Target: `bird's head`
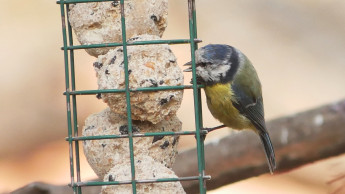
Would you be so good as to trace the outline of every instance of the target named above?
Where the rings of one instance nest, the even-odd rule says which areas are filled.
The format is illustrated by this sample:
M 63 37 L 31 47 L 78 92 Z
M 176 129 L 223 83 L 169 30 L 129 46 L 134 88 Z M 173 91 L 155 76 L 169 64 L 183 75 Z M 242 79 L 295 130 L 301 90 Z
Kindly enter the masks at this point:
M 195 51 L 195 55 L 196 73 L 198 82 L 202 84 L 211 85 L 218 83 L 226 83 L 232 81 L 233 77 L 237 70 L 239 62 L 239 51 L 232 47 L 227 45 L 215 44 L 210 44 Z M 191 66 L 187 69 L 183 71 L 187 72 L 192 71 L 191 62 L 184 64 L 187 66 Z

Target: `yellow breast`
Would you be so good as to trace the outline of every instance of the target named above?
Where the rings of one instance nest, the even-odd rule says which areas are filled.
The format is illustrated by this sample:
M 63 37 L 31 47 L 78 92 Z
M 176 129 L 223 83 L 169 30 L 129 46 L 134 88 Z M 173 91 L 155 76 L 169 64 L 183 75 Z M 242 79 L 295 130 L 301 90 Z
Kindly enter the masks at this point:
M 234 107 L 232 103 L 235 99 L 234 93 L 231 89 L 231 83 L 226 84 L 217 84 L 210 86 L 206 86 L 204 90 L 207 98 L 207 104 L 209 109 L 213 116 L 225 125 L 234 129 L 243 129 L 248 128 L 248 129 L 253 127 L 249 119 L 239 113 L 239 111 Z

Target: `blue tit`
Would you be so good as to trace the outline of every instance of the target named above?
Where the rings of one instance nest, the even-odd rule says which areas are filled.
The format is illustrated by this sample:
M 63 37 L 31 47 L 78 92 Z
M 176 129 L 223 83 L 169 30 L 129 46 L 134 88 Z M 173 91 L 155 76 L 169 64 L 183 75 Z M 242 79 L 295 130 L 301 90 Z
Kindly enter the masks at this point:
M 212 115 L 226 126 L 237 130 L 250 129 L 259 135 L 265 151 L 270 172 L 273 173 L 276 167 L 274 150 L 268 133 L 266 127 L 264 116 L 264 111 L 261 84 L 255 69 L 247 57 L 240 51 L 232 46 L 219 44 L 210 44 L 195 51 L 196 78 L 198 83 L 205 85 L 204 91 L 205 91 L 208 107 Z M 192 66 L 184 71 L 187 72 L 192 71 Z M 185 64 L 191 66 L 191 62 Z

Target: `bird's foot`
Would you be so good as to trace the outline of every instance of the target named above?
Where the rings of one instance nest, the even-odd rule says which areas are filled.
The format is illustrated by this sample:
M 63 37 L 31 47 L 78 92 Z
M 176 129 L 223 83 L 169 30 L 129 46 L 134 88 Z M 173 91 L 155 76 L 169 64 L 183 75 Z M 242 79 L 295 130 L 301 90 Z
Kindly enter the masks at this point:
M 203 128 L 201 129 L 207 131 L 207 133 L 211 132 L 218 129 L 226 127 L 225 125 L 219 125 L 219 126 L 211 128 Z
M 208 133 L 218 129 L 226 127 L 225 125 L 221 125 L 216 127 L 210 128 L 201 128 L 200 131 L 200 137 L 203 139 L 201 140 L 205 140 L 206 136 Z M 196 136 L 195 137 L 196 139 Z

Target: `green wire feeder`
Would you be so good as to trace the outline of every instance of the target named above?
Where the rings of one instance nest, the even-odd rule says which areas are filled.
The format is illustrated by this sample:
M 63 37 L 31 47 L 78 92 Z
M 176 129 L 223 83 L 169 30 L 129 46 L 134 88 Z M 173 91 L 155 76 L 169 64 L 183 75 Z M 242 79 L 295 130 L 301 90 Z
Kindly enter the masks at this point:
M 173 44 L 189 44 L 192 64 L 195 68 L 195 59 L 194 52 L 197 48 L 197 43 L 202 42 L 197 37 L 195 0 L 188 0 L 189 26 L 189 39 L 163 40 L 147 40 L 143 41 L 127 42 L 125 10 L 129 8 L 125 6 L 124 0 L 117 1 L 107 0 L 61 0 L 56 3 L 60 5 L 62 24 L 63 46 L 65 70 L 65 78 L 66 90 L 63 94 L 66 96 L 67 114 L 68 137 L 65 139 L 69 142 L 70 162 L 70 176 L 71 180 L 70 185 L 73 189 L 73 193 L 82 193 L 82 187 L 89 186 L 124 185 L 131 185 L 132 193 L 137 193 L 138 184 L 188 181 L 193 181 L 198 180 L 200 193 L 206 193 L 206 180 L 210 180 L 210 176 L 205 175 L 204 138 L 207 132 L 202 129 L 202 113 L 200 89 L 203 86 L 197 85 L 196 78 L 195 69 L 193 69 L 192 76 L 193 74 L 192 85 L 162 86 L 131 88 L 129 86 L 130 81 L 128 61 L 128 46 L 144 45 Z M 197 149 L 198 171 L 193 175 L 186 177 L 172 178 L 142 179 L 137 179 L 135 167 L 136 162 L 134 156 L 134 138 L 152 138 L 157 141 L 165 137 L 170 137 L 175 138 L 181 135 L 194 135 L 196 138 Z M 143 133 L 136 129 L 136 121 L 132 120 L 132 112 L 130 103 L 131 93 L 144 92 L 181 90 L 192 89 L 193 93 L 196 131 L 165 131 L 145 132 Z M 96 2 L 108 2 L 112 1 L 115 6 L 120 6 L 120 16 L 122 37 L 122 42 L 112 42 L 99 44 L 77 45 L 73 44 L 72 28 L 68 17 L 71 4 L 87 3 Z M 109 48 L 112 47 L 122 47 L 125 84 L 123 89 L 80 90 L 76 90 L 74 50 L 80 49 Z M 114 94 L 117 93 L 124 93 L 126 100 L 126 115 L 127 123 L 125 123 L 126 129 L 126 133 L 114 135 L 98 135 L 78 136 L 77 104 L 76 95 Z M 128 141 L 129 155 L 130 179 L 123 181 L 116 181 L 116 177 L 109 176 L 107 181 L 83 181 L 80 175 L 81 170 L 80 167 L 79 142 L 94 141 L 104 141 L 112 139 L 122 139 Z

